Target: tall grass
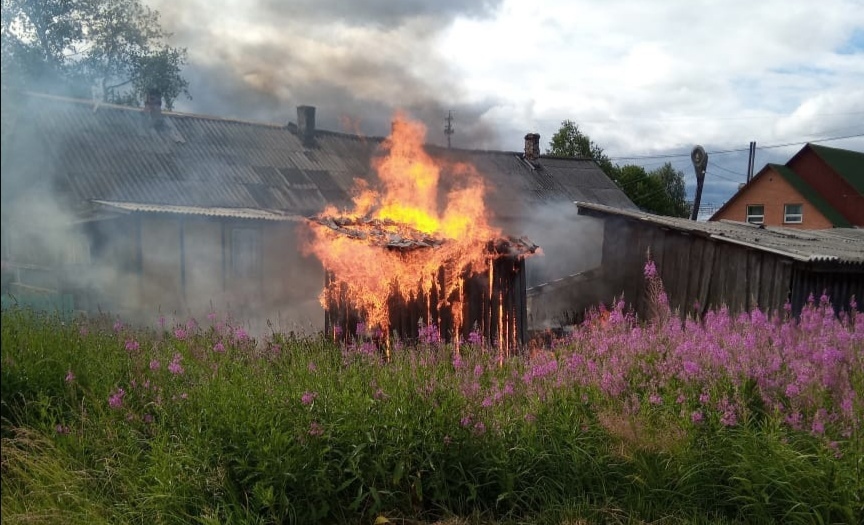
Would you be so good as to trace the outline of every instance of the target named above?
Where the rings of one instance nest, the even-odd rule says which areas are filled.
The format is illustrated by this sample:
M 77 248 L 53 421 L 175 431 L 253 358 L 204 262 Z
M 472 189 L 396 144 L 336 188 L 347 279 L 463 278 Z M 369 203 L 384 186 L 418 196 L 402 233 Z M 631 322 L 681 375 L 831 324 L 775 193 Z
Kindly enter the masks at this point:
M 152 328 L 129 327 L 112 318 L 84 318 L 69 322 L 21 309 L 2 313 L 2 522 L 6 523 L 372 523 L 376 517 L 432 521 L 454 516 L 473 516 L 476 522 L 609 523 L 860 523 L 864 516 L 864 446 L 861 438 L 864 349 L 864 316 L 857 312 L 836 318 L 826 298 L 810 302 L 798 321 L 783 313 L 769 317 L 756 310 L 738 317 L 721 310 L 682 324 L 665 309 L 661 283 L 656 284 L 658 310 L 652 320 L 637 320 L 622 304 L 596 315 L 550 347 L 498 364 L 496 351 L 481 342 L 455 349 L 439 343 L 396 346 L 388 363 L 361 334 L 353 345 L 338 346 L 321 338 L 272 333 L 254 340 L 236 321 L 212 314 L 203 324 L 193 319 L 154 323 Z

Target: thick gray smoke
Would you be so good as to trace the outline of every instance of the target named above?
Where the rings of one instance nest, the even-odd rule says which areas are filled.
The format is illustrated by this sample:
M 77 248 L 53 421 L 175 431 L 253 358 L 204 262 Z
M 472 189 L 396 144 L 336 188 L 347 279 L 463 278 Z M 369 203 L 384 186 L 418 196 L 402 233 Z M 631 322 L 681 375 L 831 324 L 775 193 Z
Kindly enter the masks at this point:
M 480 123 L 480 116 L 495 105 L 495 100 L 468 101 L 460 87 L 460 75 L 449 63 L 449 57 L 436 55 L 434 43 L 457 17 L 482 17 L 491 15 L 501 1 L 466 2 L 426 0 L 354 2 L 304 0 L 283 2 L 272 0 L 240 0 L 171 2 L 155 0 L 149 3 L 162 14 L 162 26 L 173 33 L 172 44 L 187 47 L 190 61 L 184 73 L 189 81 L 193 100 L 177 100 L 177 110 L 277 123 L 293 120 L 296 105 L 318 106 L 318 128 L 381 136 L 387 135 L 394 110 L 402 109 L 429 127 L 428 142 L 445 144 L 444 120 L 449 110 L 454 110 L 457 133 L 451 138 L 458 147 L 489 149 L 498 143 L 494 130 Z

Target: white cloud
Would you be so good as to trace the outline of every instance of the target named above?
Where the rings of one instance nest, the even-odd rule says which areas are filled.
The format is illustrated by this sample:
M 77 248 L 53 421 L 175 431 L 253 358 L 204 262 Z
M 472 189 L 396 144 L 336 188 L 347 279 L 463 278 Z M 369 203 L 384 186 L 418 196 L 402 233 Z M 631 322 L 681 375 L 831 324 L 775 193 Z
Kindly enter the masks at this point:
M 854 128 L 864 109 L 861 90 L 852 86 L 864 86 L 864 49 L 852 55 L 837 52 L 856 30 L 864 29 L 864 2 L 841 0 L 823 2 L 751 1 L 702 2 L 682 1 L 647 2 L 585 1 L 505 2 L 493 19 L 457 20 L 442 38 L 441 53 L 457 66 L 468 96 L 479 97 L 493 91 L 506 101 L 483 116 L 499 127 L 528 131 L 531 127 L 548 137 L 566 117 L 574 120 L 612 154 L 654 153 L 701 142 L 722 147 L 745 145 L 752 139 L 786 141 L 811 139 L 832 128 Z
M 319 124 L 334 126 L 342 115 L 360 123 L 360 131 L 374 135 L 387 133 L 391 111 L 404 108 L 428 124 L 430 141 L 443 143 L 443 121 L 449 109 L 456 110 L 454 145 L 517 151 L 526 132 L 539 132 L 545 145 L 564 119 L 572 119 L 613 157 L 688 152 L 697 143 L 710 151 L 745 148 L 752 139 L 762 146 L 864 132 L 864 0 L 726 0 L 722 2 L 707 0 L 489 0 L 482 2 L 427 0 L 344 2 L 333 0 L 222 0 L 217 2 L 152 0 L 180 45 L 189 46 L 193 102 L 178 102 L 179 109 L 260 119 L 289 119 L 296 104 L 319 105 Z M 727 180 L 717 186 L 719 194 L 732 192 L 744 169 L 725 156 Z M 793 148 L 761 150 L 756 161 L 780 162 Z M 828 144 L 864 151 L 864 137 Z M 692 172 L 685 157 L 674 159 L 677 168 Z M 642 159 L 648 168 L 664 159 Z

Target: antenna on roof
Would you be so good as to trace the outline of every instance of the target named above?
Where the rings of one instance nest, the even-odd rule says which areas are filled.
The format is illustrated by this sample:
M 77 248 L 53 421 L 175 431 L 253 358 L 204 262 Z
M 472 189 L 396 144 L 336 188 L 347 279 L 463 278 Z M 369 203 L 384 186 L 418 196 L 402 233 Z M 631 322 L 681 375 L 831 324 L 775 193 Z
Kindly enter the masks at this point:
M 445 119 L 446 123 L 445 127 L 444 132 L 447 138 L 447 144 L 448 150 L 451 146 L 451 136 L 455 131 L 452 125 L 453 118 L 452 114 L 452 110 L 448 110 L 448 115 Z

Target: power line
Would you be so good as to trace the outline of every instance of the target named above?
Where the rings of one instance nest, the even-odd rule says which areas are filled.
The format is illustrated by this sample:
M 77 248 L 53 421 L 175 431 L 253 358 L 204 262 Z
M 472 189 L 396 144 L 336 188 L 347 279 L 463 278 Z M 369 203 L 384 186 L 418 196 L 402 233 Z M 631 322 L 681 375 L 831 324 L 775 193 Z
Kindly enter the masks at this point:
M 851 138 L 864 137 L 864 133 L 859 133 L 842 136 L 813 139 L 796 142 L 783 143 L 757 147 L 760 150 L 770 149 L 807 144 L 808 143 L 825 142 Z M 610 160 L 631 160 L 654 159 L 676 158 L 683 157 L 689 157 L 689 153 L 681 154 L 669 154 L 657 155 L 635 156 L 629 156 L 610 157 Z M 709 155 L 716 155 L 749 151 L 749 148 L 740 148 L 724 150 L 708 151 Z
M 792 113 L 782 115 L 760 115 L 738 116 L 718 116 L 706 117 L 702 116 L 680 117 L 667 117 L 669 118 L 647 116 L 643 117 L 630 117 L 599 119 L 579 119 L 578 121 L 571 119 L 575 124 L 590 123 L 619 123 L 631 121 L 674 122 L 686 122 L 697 121 L 702 122 L 723 121 L 746 120 L 778 120 L 791 117 Z M 817 117 L 846 116 L 864 114 L 864 111 L 851 111 L 847 112 L 823 113 L 808 114 L 807 117 Z M 543 123 L 550 122 L 560 123 L 562 121 L 558 119 L 547 118 L 535 119 L 535 121 Z

